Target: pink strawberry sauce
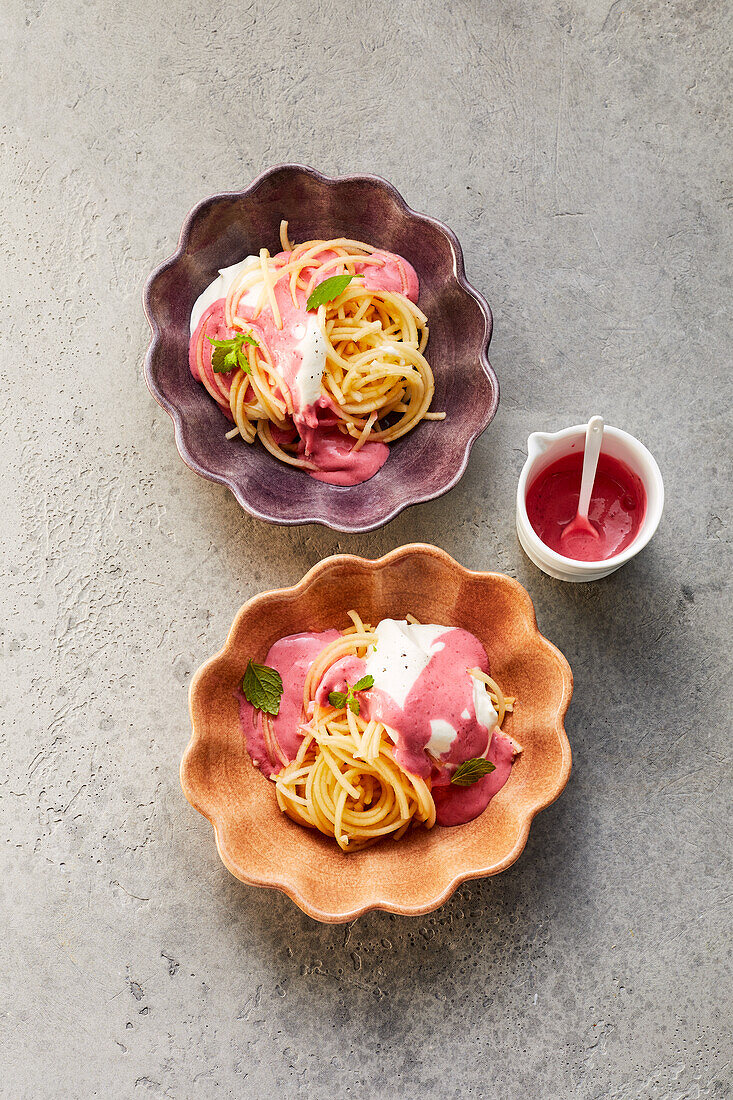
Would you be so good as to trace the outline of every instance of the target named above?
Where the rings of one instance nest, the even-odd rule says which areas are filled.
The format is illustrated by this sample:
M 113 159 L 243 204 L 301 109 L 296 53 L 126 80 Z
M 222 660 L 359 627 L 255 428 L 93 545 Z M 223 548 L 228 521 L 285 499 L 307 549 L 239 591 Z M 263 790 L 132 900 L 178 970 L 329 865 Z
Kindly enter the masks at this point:
M 320 633 L 304 633 L 288 636 L 278 640 L 270 649 L 264 663 L 280 673 L 284 688 L 278 715 L 272 719 L 274 733 L 288 762 L 295 757 L 303 735 L 300 731 L 304 685 L 308 670 L 316 657 L 331 642 L 341 636 L 337 630 L 328 630 Z M 258 714 L 240 692 L 238 697 L 240 705 L 240 724 L 246 739 L 247 749 L 253 761 L 268 777 L 280 770 L 281 764 L 270 758 Z
M 602 561 L 622 552 L 636 537 L 642 525 L 646 511 L 646 492 L 642 481 L 624 462 L 604 452 L 600 454 L 587 517 L 596 531 L 596 537 L 584 530 L 562 537 L 565 529 L 575 517 L 578 505 L 584 456 L 582 451 L 564 455 L 538 474 L 528 488 L 526 502 L 528 518 L 537 535 L 551 549 L 564 556 L 581 561 Z
M 515 755 L 514 743 L 495 726 L 491 729 L 479 722 L 474 701 L 474 680 L 466 670 L 475 667 L 488 673 L 488 661 L 483 646 L 473 634 L 459 628 L 448 628 L 437 636 L 432 655 L 410 687 L 402 706 L 375 681 L 373 688 L 358 693 L 361 717 L 382 721 L 395 735 L 395 758 L 404 770 L 431 780 L 438 824 L 449 826 L 463 824 L 478 816 L 508 780 Z M 294 758 L 303 735 L 298 726 L 308 718 L 302 710 L 304 684 L 309 666 L 327 644 L 340 635 L 335 631 L 291 635 L 274 643 L 264 663 L 280 671 L 284 690 L 274 728 L 279 744 L 288 760 Z M 316 702 L 327 706 L 329 692 L 345 692 L 365 675 L 367 662 L 352 655 L 336 661 L 325 673 L 316 693 Z M 251 757 L 267 776 L 277 773 L 281 765 L 271 760 L 252 707 L 240 697 L 240 722 Z M 467 788 L 450 783 L 451 777 L 460 763 L 483 755 L 496 769 Z M 437 756 L 426 751 L 434 722 L 448 723 L 457 733 L 449 748 Z
M 354 440 L 338 431 L 338 419 L 326 398 L 320 397 L 312 404 L 304 403 L 297 384 L 298 373 L 302 365 L 302 355 L 297 346 L 312 315 L 305 310 L 306 296 L 302 290 L 296 291 L 297 307 L 293 305 L 287 276 L 275 283 L 275 296 L 283 324 L 282 330 L 277 327 L 270 305 L 265 306 L 255 320 L 254 311 L 241 302 L 237 314 L 251 326 L 254 337 L 268 347 L 274 365 L 292 401 L 294 423 L 300 440 L 299 453 L 314 463 L 316 469 L 308 472 L 314 479 L 340 486 L 356 485 L 370 479 L 386 461 L 389 451 L 387 445 L 378 441 L 367 442 L 357 451 L 353 451 Z M 213 349 L 206 336 L 221 339 L 232 335 L 224 323 L 224 298 L 220 298 L 205 310 L 191 337 L 189 345 L 189 364 L 191 372 L 198 381 L 202 381 L 197 363 L 197 352 L 201 343 L 204 373 L 217 402 L 230 420 L 229 391 L 233 374 L 214 374 L 211 365 Z M 355 269 L 364 273 L 364 283 L 369 289 L 395 291 L 417 303 L 419 284 L 416 272 L 404 258 L 385 251 L 377 251 L 371 255 L 380 260 L 382 265 L 356 263 Z M 304 269 L 304 277 L 316 273 L 314 286 L 332 276 L 334 268 L 321 274 L 317 268 Z M 286 264 L 291 253 L 282 251 L 272 259 L 278 264 Z M 322 263 L 336 255 L 325 250 L 318 260 Z

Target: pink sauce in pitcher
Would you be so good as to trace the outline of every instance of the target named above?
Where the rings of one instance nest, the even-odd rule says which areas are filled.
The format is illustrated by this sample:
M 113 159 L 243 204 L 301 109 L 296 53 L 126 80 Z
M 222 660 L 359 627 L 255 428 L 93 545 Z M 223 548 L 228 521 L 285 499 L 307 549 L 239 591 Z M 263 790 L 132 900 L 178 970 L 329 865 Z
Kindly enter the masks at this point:
M 581 561 L 602 561 L 622 552 L 637 537 L 646 513 L 646 492 L 642 481 L 625 463 L 604 452 L 600 453 L 589 509 L 588 517 L 599 538 L 583 532 L 562 538 L 563 531 L 577 513 L 584 456 L 582 450 L 562 456 L 537 475 L 528 488 L 526 496 L 527 515 L 536 534 L 549 548 L 566 557 Z

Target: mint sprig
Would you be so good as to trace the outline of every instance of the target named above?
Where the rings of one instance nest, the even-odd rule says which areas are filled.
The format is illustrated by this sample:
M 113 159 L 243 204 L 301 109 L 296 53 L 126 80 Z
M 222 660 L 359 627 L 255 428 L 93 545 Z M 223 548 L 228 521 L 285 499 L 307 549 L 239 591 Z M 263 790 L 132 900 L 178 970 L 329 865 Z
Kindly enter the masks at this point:
M 228 373 L 238 368 L 249 374 L 251 373 L 247 356 L 244 345 L 260 346 L 250 333 L 239 333 L 233 337 L 222 340 L 215 339 L 207 335 L 207 338 L 214 348 L 212 355 L 212 368 L 215 373 Z
M 256 664 L 250 659 L 246 668 L 242 682 L 242 691 L 245 697 L 255 708 L 267 714 L 275 716 L 279 713 L 281 699 L 283 692 L 283 686 L 281 677 L 277 670 L 267 666 Z
M 346 706 L 357 716 L 360 712 L 360 701 L 355 697 L 355 693 L 370 689 L 374 684 L 374 678 L 370 675 L 366 675 L 359 680 L 353 687 L 347 684 L 347 692 L 341 692 L 334 691 L 330 692 L 328 698 L 331 705 L 339 709 Z
M 329 303 L 337 298 L 346 288 L 353 278 L 363 278 L 363 275 L 344 274 L 330 277 L 315 287 L 306 302 L 306 311 L 316 310 L 320 305 Z
M 481 757 L 477 758 L 472 758 L 461 763 L 451 777 L 450 782 L 458 786 L 466 787 L 471 785 L 490 773 L 495 769 L 495 765 L 486 759 Z

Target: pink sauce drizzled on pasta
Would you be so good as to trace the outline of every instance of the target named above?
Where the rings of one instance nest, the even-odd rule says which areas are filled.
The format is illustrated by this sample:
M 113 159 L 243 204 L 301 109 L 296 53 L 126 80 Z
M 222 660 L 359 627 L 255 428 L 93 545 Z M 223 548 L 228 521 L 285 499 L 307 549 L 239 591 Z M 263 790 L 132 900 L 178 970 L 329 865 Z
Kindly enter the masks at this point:
M 461 825 L 478 816 L 508 780 L 515 755 L 514 743 L 496 727 L 488 729 L 478 721 L 474 706 L 474 681 L 466 669 L 477 668 L 488 673 L 488 659 L 479 639 L 461 628 L 447 628 L 437 641 L 442 645 L 419 674 L 402 707 L 375 683 L 372 689 L 359 692 L 360 715 L 380 721 L 396 734 L 394 756 L 402 769 L 431 780 L 438 825 Z M 298 726 L 310 716 L 302 714 L 303 690 L 308 668 L 328 643 L 340 636 L 337 631 L 291 635 L 274 643 L 264 663 L 280 671 L 284 689 L 279 714 L 274 722 L 276 736 L 288 760 L 294 759 L 303 735 Z M 365 673 L 366 662 L 354 655 L 337 660 L 326 672 L 316 692 L 316 702 L 327 706 L 329 692 L 342 692 L 359 681 Z M 254 711 L 242 698 L 240 718 L 249 753 L 265 774 L 275 774 L 281 766 L 270 760 Z M 496 769 L 467 788 L 451 784 L 451 776 L 461 762 L 483 755 Z M 458 734 L 446 752 L 435 758 L 425 751 L 431 735 L 431 722 L 448 722 Z
M 304 633 L 287 636 L 275 642 L 268 652 L 265 664 L 279 672 L 282 678 L 284 690 L 280 702 L 279 714 L 272 719 L 274 734 L 287 760 L 293 760 L 303 737 L 299 727 L 301 722 L 304 684 L 310 666 L 326 645 L 340 637 L 338 630 L 328 630 L 320 633 Z M 282 764 L 271 758 L 264 736 L 263 725 L 258 714 L 240 692 L 238 696 L 240 707 L 240 725 L 245 736 L 247 749 L 253 761 L 268 777 L 278 771 Z
M 266 304 L 255 319 L 255 310 L 240 302 L 237 314 L 251 328 L 253 336 L 268 347 L 275 368 L 288 392 L 292 403 L 293 419 L 299 438 L 298 453 L 313 463 L 315 469 L 306 471 L 314 479 L 340 486 L 356 485 L 368 480 L 381 468 L 388 456 L 388 446 L 380 441 L 368 441 L 355 451 L 356 440 L 340 432 L 337 427 L 339 421 L 328 401 L 322 397 L 311 404 L 303 403 L 297 384 L 298 373 L 302 365 L 302 355 L 297 346 L 312 315 L 305 310 L 307 296 L 301 288 L 296 291 L 297 306 L 293 304 L 288 276 L 275 283 L 274 292 L 283 327 L 277 327 L 271 306 Z M 214 348 L 205 337 L 220 339 L 232 336 L 224 321 L 225 298 L 220 298 L 205 310 L 191 337 L 189 345 L 189 365 L 194 378 L 203 383 L 196 359 L 203 361 L 203 370 L 215 399 L 230 421 L 229 392 L 234 375 L 214 373 L 211 363 Z M 419 282 L 416 272 L 404 258 L 385 251 L 375 251 L 370 258 L 380 260 L 380 265 L 355 263 L 355 270 L 364 275 L 363 283 L 368 289 L 400 292 L 416 304 L 419 292 Z M 333 275 L 333 268 L 321 273 L 318 267 L 303 269 L 304 279 L 314 278 L 314 287 Z M 283 251 L 272 258 L 276 265 L 286 265 L 292 253 Z M 335 257 L 335 253 L 326 250 L 317 258 L 320 265 Z M 202 356 L 197 355 L 201 343 Z

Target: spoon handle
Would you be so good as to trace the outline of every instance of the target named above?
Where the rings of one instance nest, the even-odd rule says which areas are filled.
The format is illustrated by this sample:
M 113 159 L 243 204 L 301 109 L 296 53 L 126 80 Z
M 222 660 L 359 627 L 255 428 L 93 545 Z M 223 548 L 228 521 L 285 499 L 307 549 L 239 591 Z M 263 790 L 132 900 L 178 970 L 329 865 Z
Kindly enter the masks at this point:
M 604 422 L 602 416 L 594 416 L 588 422 L 586 434 L 581 486 L 577 515 L 587 519 L 591 496 L 595 479 L 597 466 L 603 438 Z

